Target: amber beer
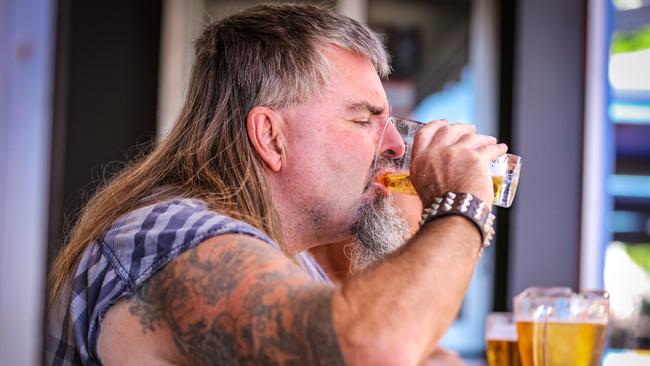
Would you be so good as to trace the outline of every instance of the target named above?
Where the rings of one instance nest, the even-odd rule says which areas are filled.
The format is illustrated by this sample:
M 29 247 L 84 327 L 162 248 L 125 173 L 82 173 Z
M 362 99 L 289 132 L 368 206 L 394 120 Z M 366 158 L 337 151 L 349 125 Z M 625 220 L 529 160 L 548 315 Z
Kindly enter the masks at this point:
M 380 176 L 378 180 L 379 182 L 390 190 L 396 192 L 411 195 L 418 195 L 407 172 L 398 172 Z M 495 199 L 500 196 L 503 178 L 502 176 L 493 176 L 492 179 Z
M 516 324 L 512 313 L 498 312 L 489 313 L 486 319 L 485 329 L 486 349 L 486 356 L 489 366 L 521 366 L 517 342 Z
M 499 339 L 487 339 L 487 358 L 489 366 L 519 366 L 521 365 L 518 347 L 517 340 Z
M 418 195 L 414 187 L 410 178 L 409 174 L 404 172 L 398 172 L 396 173 L 386 174 L 379 177 L 378 182 L 390 190 L 396 192 L 411 195 Z
M 606 338 L 607 327 L 606 323 L 584 323 L 567 321 L 563 322 L 545 322 L 517 321 L 517 331 L 519 339 L 519 350 L 523 366 L 595 366 L 600 365 L 600 359 L 603 351 Z

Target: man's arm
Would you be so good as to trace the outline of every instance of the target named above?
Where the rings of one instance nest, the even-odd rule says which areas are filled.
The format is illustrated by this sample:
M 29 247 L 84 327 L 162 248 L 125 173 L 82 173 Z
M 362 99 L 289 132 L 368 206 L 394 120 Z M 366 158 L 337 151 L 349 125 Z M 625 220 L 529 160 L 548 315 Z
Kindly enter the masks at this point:
M 480 236 L 475 227 L 464 218 L 451 216 L 434 221 L 424 227 L 401 249 L 376 265 L 356 275 L 333 296 L 334 322 L 342 352 L 349 364 L 396 365 L 414 365 L 423 362 L 434 350 L 457 313 L 472 276 L 480 244 Z
M 143 284 L 134 296 L 121 306 L 112 307 L 102 325 L 99 342 L 99 352 L 105 365 L 154 359 L 177 364 L 210 365 L 245 364 L 286 365 L 294 364 L 317 365 L 368 364 L 411 365 L 423 360 L 435 348 L 435 343 L 453 319 L 471 274 L 479 240 L 477 231 L 462 219 L 450 217 L 428 225 L 402 252 L 347 282 L 341 289 L 315 283 L 293 262 L 267 244 L 248 236 L 230 235 L 211 239 L 184 253 Z M 431 235 L 439 235 L 440 245 L 431 245 Z M 449 261 L 435 260 L 446 257 Z

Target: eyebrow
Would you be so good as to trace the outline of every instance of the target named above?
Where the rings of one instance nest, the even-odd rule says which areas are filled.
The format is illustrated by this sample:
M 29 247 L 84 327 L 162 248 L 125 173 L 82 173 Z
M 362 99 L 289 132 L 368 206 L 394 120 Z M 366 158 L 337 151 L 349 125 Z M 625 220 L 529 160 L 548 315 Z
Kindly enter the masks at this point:
M 353 113 L 360 112 L 364 112 L 366 111 L 373 115 L 381 115 L 384 111 L 384 106 L 379 106 L 373 105 L 366 101 L 360 101 L 356 102 L 353 102 L 347 105 L 346 108 L 347 111 Z

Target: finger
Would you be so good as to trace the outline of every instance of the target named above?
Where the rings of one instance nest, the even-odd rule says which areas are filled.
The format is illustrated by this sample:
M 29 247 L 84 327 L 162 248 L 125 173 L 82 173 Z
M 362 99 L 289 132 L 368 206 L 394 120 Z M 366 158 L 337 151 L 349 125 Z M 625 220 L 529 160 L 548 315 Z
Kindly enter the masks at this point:
M 493 160 L 506 153 L 508 149 L 507 144 L 499 143 L 501 144 L 489 145 L 485 145 L 477 149 L 478 153 L 484 156 L 490 160 Z
M 437 130 L 449 124 L 447 120 L 436 120 L 428 123 L 421 129 L 417 132 L 414 139 L 413 148 L 413 154 L 418 155 L 421 151 L 429 146 L 431 140 L 435 134 Z
M 497 139 L 495 137 L 486 135 L 480 135 L 476 134 L 472 135 L 468 134 L 460 137 L 457 143 L 457 146 L 466 148 L 475 149 L 479 148 L 485 145 L 493 145 L 497 143 Z
M 476 126 L 471 124 L 456 124 L 444 126 L 438 129 L 435 134 L 430 143 L 433 145 L 439 144 L 446 145 L 456 144 L 461 136 L 466 135 L 471 135 L 475 134 L 476 130 Z

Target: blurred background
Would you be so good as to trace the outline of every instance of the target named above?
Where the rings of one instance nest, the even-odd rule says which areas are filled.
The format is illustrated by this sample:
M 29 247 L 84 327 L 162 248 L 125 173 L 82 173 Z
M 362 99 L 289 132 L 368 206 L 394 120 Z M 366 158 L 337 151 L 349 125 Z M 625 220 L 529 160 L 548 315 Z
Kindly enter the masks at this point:
M 395 115 L 426 121 L 439 118 L 476 123 L 480 132 L 497 136 L 523 159 L 522 176 L 513 208 L 497 210 L 497 233 L 494 244 L 481 259 L 459 316 L 442 343 L 479 365 L 484 351 L 483 325 L 488 312 L 512 310 L 512 297 L 529 286 L 567 286 L 575 290 L 605 288 L 611 295 L 609 339 L 604 365 L 633 365 L 633 357 L 650 351 L 650 0 L 334 0 L 299 2 L 323 5 L 366 23 L 382 34 L 393 59 L 394 72 L 384 84 Z M 131 158 L 148 151 L 152 143 L 168 131 L 182 103 L 193 55 L 191 43 L 207 23 L 260 2 L 249 0 L 160 0 L 156 1 L 0 0 L 0 365 L 33 365 L 41 363 L 46 270 L 87 197 Z

